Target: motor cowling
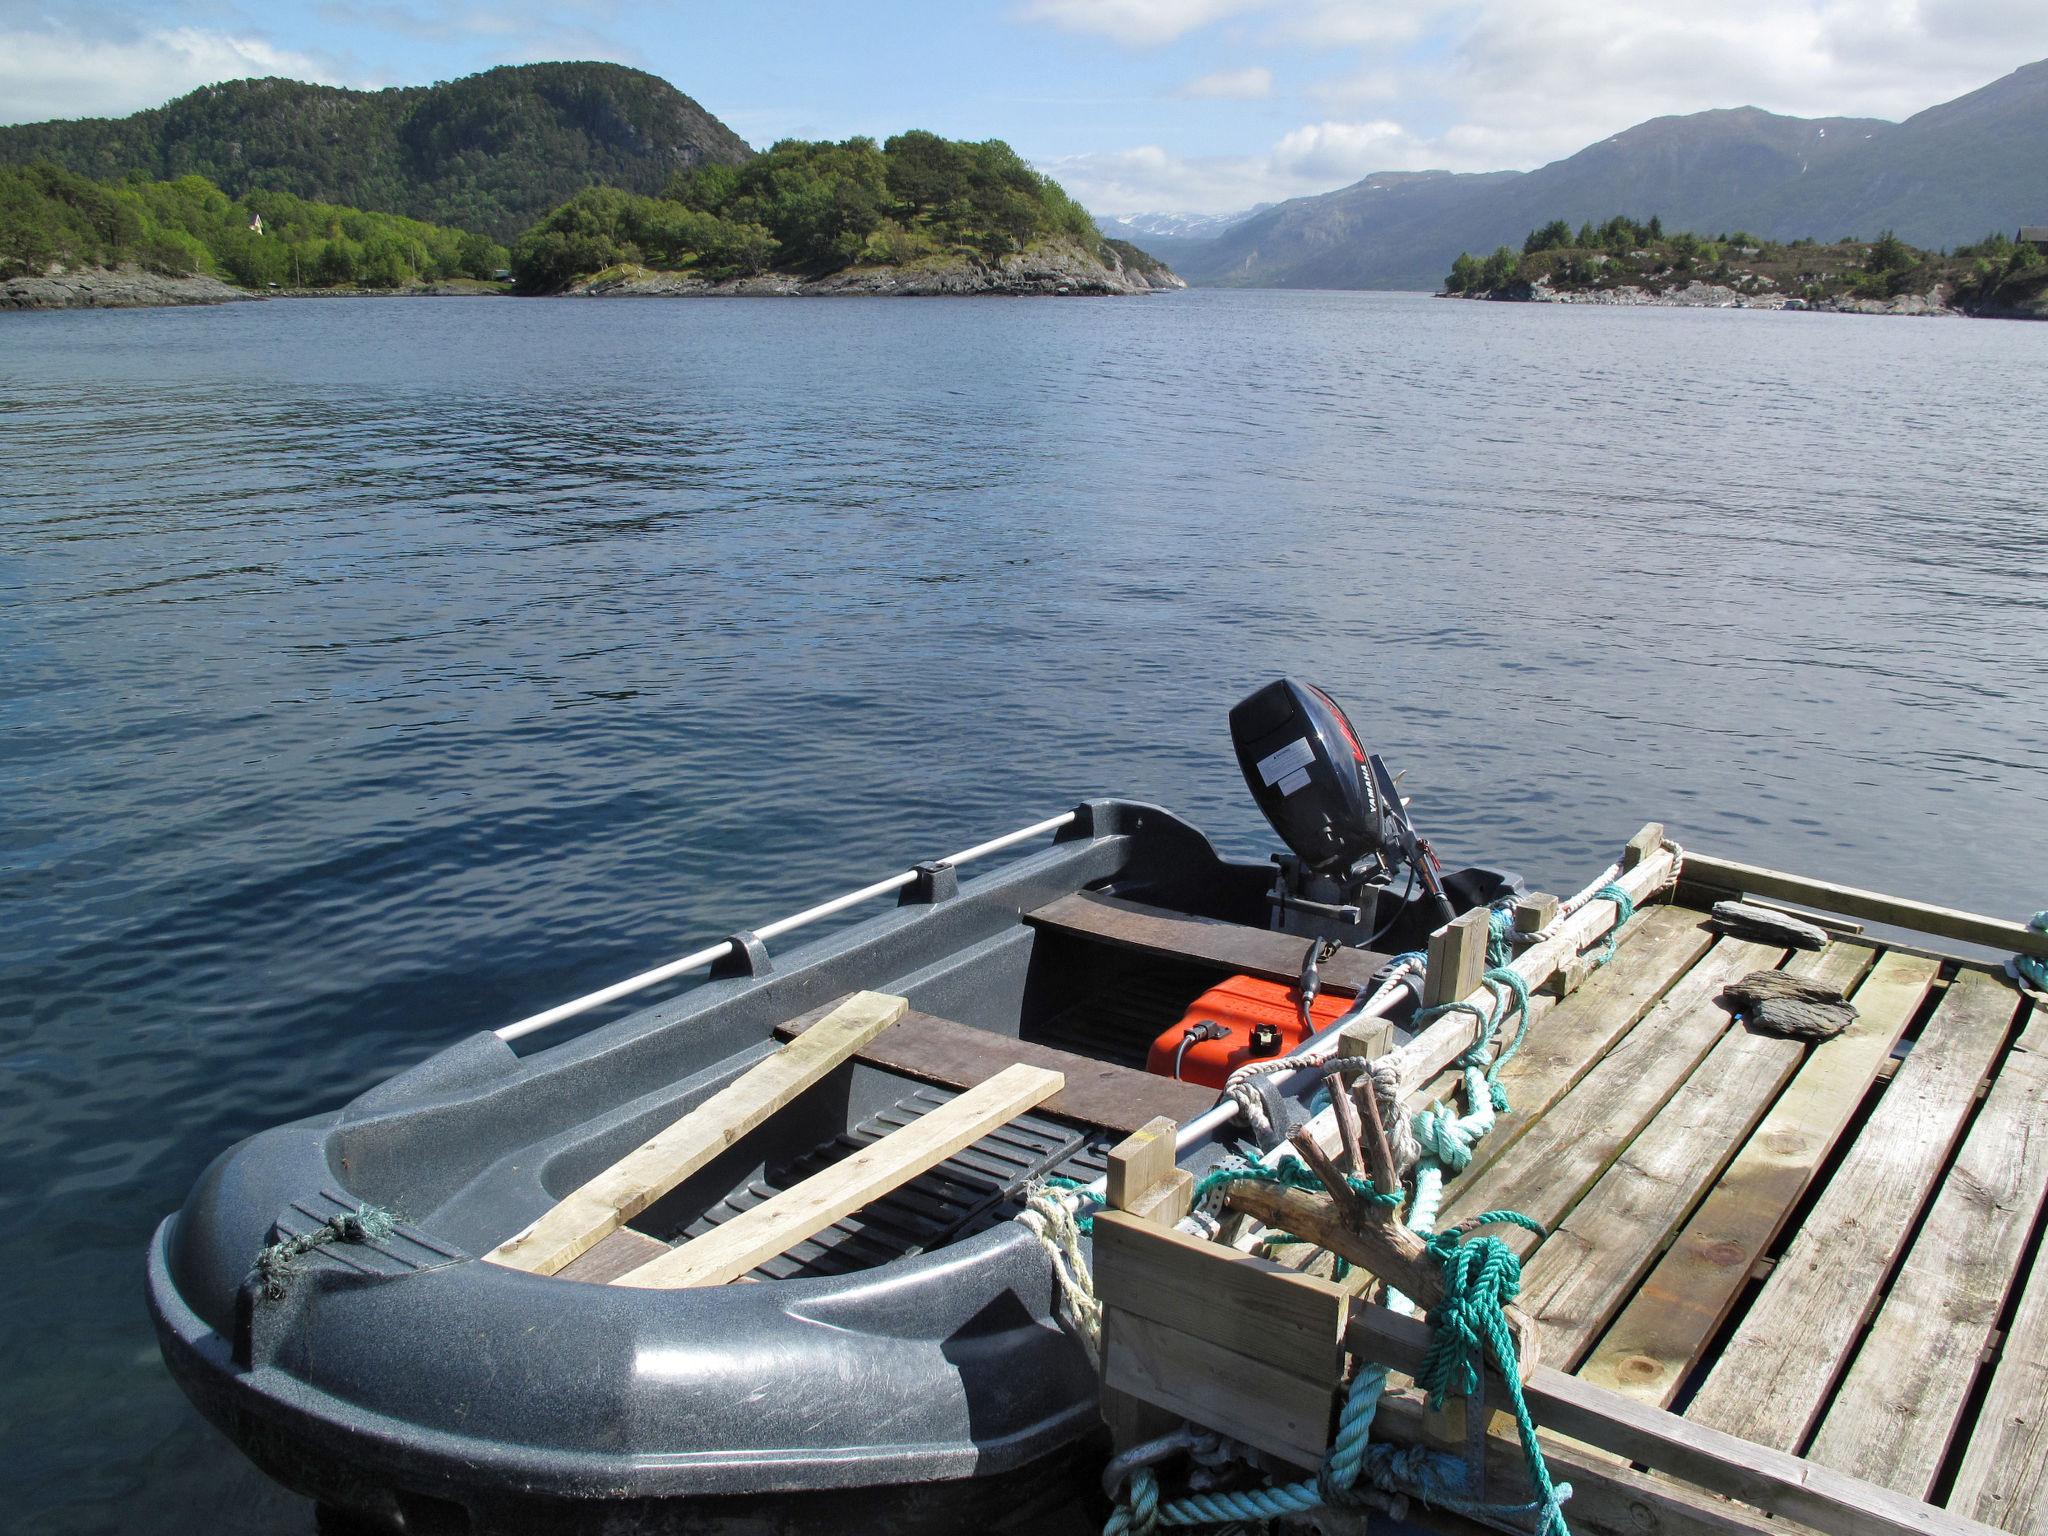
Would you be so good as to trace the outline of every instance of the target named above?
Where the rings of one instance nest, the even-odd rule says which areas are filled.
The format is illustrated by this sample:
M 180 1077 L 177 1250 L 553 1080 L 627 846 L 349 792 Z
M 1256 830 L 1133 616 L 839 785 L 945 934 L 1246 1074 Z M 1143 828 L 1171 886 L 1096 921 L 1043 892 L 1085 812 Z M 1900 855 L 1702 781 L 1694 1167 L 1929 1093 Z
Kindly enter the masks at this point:
M 1310 873 L 1343 877 L 1369 859 L 1384 868 L 1386 851 L 1401 848 L 1400 807 L 1388 805 L 1369 765 L 1368 756 L 1344 712 L 1321 689 L 1289 679 L 1279 679 L 1251 693 L 1230 711 L 1229 724 L 1238 763 L 1261 811 Z

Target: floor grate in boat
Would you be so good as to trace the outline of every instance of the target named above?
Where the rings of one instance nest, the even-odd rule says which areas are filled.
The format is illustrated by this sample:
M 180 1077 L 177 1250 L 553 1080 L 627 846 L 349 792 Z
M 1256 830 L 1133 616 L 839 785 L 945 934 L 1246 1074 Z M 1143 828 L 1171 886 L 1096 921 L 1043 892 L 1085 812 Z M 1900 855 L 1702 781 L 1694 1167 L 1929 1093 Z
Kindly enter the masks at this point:
M 1113 970 L 1106 967 L 1090 987 L 1084 1000 L 1025 1030 L 1025 1036 L 1033 1042 L 1105 1060 L 1121 1066 L 1144 1069 L 1153 1040 L 1183 1017 L 1195 999 L 1216 981 L 1219 972 L 1176 962 L 1138 959 Z
M 1021 1190 L 1027 1182 L 1051 1172 L 1086 1181 L 1102 1176 L 1114 1137 L 1104 1132 L 1083 1130 L 1027 1112 L 923 1174 L 751 1272 L 760 1280 L 839 1274 L 872 1267 L 979 1232 L 1021 1210 Z M 912 1122 L 956 1096 L 955 1090 L 922 1084 L 896 1104 L 718 1203 L 678 1234 L 678 1241 L 697 1237 L 811 1175 Z

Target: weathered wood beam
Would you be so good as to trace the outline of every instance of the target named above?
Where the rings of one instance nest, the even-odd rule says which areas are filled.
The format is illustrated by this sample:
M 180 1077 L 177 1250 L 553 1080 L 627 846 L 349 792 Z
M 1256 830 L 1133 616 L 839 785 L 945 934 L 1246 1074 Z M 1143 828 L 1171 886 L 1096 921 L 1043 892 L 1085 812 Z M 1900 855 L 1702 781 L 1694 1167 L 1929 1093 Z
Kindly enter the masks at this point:
M 1684 881 L 1792 902 L 1866 921 L 1882 923 L 1946 939 L 2048 958 L 2048 934 L 2021 923 L 1920 902 L 1687 851 L 1684 868 Z

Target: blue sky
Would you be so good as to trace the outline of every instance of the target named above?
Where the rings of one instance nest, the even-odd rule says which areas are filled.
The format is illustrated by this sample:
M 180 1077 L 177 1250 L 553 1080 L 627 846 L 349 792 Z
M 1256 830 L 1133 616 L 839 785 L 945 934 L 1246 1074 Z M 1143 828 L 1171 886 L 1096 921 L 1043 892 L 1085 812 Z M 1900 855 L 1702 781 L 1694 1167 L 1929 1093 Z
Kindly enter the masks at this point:
M 2048 54 L 2048 5 L 2039 0 L 1330 0 L 868 0 L 863 4 L 704 4 L 654 0 L 214 0 L 0 0 L 0 121 L 127 113 L 214 80 L 269 73 L 367 88 L 444 79 L 507 62 L 589 57 L 633 64 L 668 78 L 758 146 L 782 137 L 882 136 L 915 125 L 959 137 L 1004 137 L 1103 214 L 1163 210 L 1215 212 L 1343 185 L 1375 170 L 1529 168 L 1657 114 L 1745 104 L 1802 115 L 1905 116 Z

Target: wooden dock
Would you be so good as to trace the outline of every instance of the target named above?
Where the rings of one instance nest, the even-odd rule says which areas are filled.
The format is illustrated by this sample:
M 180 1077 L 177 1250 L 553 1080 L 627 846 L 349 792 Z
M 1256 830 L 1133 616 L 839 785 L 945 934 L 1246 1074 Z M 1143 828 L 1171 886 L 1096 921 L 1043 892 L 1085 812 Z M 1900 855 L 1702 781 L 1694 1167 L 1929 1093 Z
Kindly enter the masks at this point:
M 1492 1228 L 1522 1259 L 1520 1299 L 1542 1358 L 1523 1385 L 1554 1476 L 1576 1490 L 1564 1511 L 1574 1532 L 1700 1536 L 1791 1530 L 2048 1533 L 2048 1002 L 1958 946 L 2041 952 L 2048 937 L 2007 923 L 1687 853 L 1676 881 L 1635 911 L 1609 964 L 1560 954 L 1551 986 L 1533 997 L 1527 1043 L 1500 1073 L 1511 1104 L 1447 1188 L 1443 1224 L 1506 1208 L 1536 1219 L 1545 1235 Z M 1113 1213 L 1097 1243 L 1110 1423 L 1127 1440 L 1162 1422 L 1154 1408 L 1226 1430 L 1311 1471 L 1328 1437 L 1345 1354 L 1411 1368 L 1427 1335 L 1423 1323 L 1386 1310 L 1370 1273 L 1330 1285 L 1327 1255 L 1299 1276 Z M 1459 1450 L 1483 1469 L 1486 1500 L 1527 1499 L 1521 1452 L 1492 1392 L 1477 1420 L 1427 1409 L 1398 1385 L 1383 1398 L 1374 1436 Z M 1856 1005 L 1854 1025 L 1819 1044 L 1752 1031 L 1720 999 L 1730 981 L 1778 967 L 1832 983 Z M 1825 949 L 1805 951 L 1728 935 L 1708 915 L 1718 899 L 1793 903 L 1831 935 Z M 1452 1016 L 1409 1049 L 1411 1109 L 1450 1092 L 1471 1021 Z M 1156 1303 L 1192 1280 L 1266 1319 L 1190 1323 L 1224 1311 Z M 1472 1521 L 1413 1507 L 1410 1516 L 1463 1532 Z M 1245 1265 L 1227 1293 L 1211 1271 Z

